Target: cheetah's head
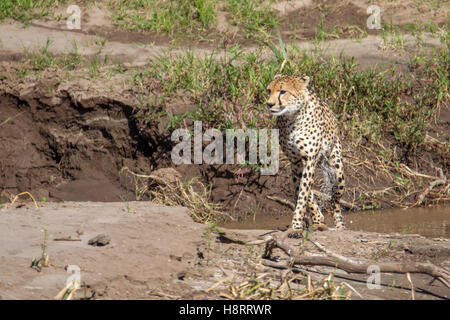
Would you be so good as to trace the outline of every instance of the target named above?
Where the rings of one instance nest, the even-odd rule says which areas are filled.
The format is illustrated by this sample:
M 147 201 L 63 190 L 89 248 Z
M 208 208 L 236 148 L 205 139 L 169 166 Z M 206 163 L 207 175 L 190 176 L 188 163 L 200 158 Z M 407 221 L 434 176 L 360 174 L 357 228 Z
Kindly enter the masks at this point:
M 267 90 L 268 95 L 267 106 L 272 115 L 279 116 L 286 114 L 292 114 L 296 112 L 300 106 L 299 101 L 307 92 L 307 88 L 310 78 L 306 76 L 301 77 L 295 76 L 285 76 L 277 75 L 273 81 L 268 85 Z

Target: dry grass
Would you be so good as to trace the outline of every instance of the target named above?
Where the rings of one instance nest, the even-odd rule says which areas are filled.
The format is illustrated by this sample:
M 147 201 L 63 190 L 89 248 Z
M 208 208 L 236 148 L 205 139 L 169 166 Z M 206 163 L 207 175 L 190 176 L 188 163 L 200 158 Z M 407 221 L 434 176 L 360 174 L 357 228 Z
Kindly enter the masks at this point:
M 36 209 L 39 209 L 39 207 L 35 199 L 31 193 L 26 191 L 24 192 L 22 192 L 16 195 L 13 195 L 5 191 L 2 191 L 1 195 L 0 193 L 0 197 L 3 196 L 9 198 L 10 202 L 9 204 L 5 204 L 5 210 L 8 206 L 12 206 L 21 196 L 27 195 L 30 197 L 34 204 Z
M 119 174 L 128 175 L 133 181 L 137 201 L 145 197 L 149 197 L 151 201 L 161 205 L 172 206 L 182 206 L 188 208 L 190 214 L 194 221 L 202 223 L 216 222 L 225 216 L 229 217 L 218 204 L 213 203 L 209 200 L 211 197 L 211 189 L 200 182 L 194 179 L 188 182 L 181 181 L 181 176 L 174 168 L 166 168 L 155 171 L 154 174 L 148 175 L 137 174 L 133 172 L 126 167 L 123 167 Z
M 291 277 L 287 278 L 280 282 L 269 277 L 267 273 L 265 273 L 255 277 L 252 277 L 248 280 L 238 284 L 229 283 L 227 290 L 220 292 L 220 296 L 233 300 L 325 300 L 346 300 L 350 299 L 351 291 L 346 290 L 345 284 L 336 284 L 334 280 L 333 273 L 319 280 L 313 280 L 310 275 L 296 274 Z

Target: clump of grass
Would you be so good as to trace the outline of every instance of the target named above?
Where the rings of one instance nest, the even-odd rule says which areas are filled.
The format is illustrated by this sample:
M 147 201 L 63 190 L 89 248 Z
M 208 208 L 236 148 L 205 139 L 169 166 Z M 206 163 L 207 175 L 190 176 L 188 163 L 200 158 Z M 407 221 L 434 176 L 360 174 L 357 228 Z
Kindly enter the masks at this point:
M 133 30 L 151 30 L 157 32 L 165 32 L 172 35 L 177 31 L 192 31 L 201 28 L 207 29 L 212 26 L 216 20 L 217 14 L 216 10 L 217 0 L 192 0 L 170 1 L 157 1 L 141 0 L 137 1 L 125 0 L 111 0 L 109 5 L 113 13 L 112 15 L 113 19 L 120 27 Z
M 193 103 L 197 106 L 196 110 L 182 116 L 190 120 L 198 120 L 203 121 L 205 125 L 219 129 L 257 127 L 268 126 L 270 121 L 262 104 L 263 98 L 264 84 L 275 74 L 278 67 L 276 63 L 266 63 L 258 53 L 242 54 L 235 48 L 230 51 L 230 58 L 228 62 L 218 59 L 212 55 L 200 57 L 192 53 L 171 57 L 162 57 L 151 62 L 147 69 L 138 71 L 143 79 L 154 79 L 162 84 L 160 90 L 165 91 L 169 96 L 173 95 L 181 89 L 189 94 Z M 273 66 L 272 70 L 268 71 L 268 66 Z M 146 80 L 147 84 L 152 81 Z M 178 119 L 179 124 L 182 119 Z
M 345 135 L 353 141 L 363 138 L 375 142 L 388 133 L 402 146 L 413 149 L 423 143 L 427 127 L 440 106 L 448 100 L 448 75 L 450 60 L 444 51 L 436 53 L 433 57 L 411 62 L 411 73 L 399 74 L 394 67 L 382 72 L 375 69 L 361 70 L 356 60 L 343 57 L 327 58 L 289 47 L 288 62 L 283 70 L 285 74 L 309 75 L 312 79 L 311 87 L 328 103 L 340 119 Z M 139 70 L 139 79 L 151 84 L 151 78 L 162 84 L 160 88 L 167 96 L 174 96 L 180 89 L 188 93 L 193 104 L 198 106 L 195 111 L 181 115 L 174 123 L 180 124 L 184 118 L 191 121 L 197 120 L 219 129 L 238 127 L 245 128 L 270 127 L 273 123 L 265 109 L 264 104 L 266 98 L 265 87 L 278 71 L 284 54 L 280 54 L 268 58 L 263 56 L 261 52 L 243 53 L 233 49 L 228 62 L 211 55 L 202 57 L 189 53 L 172 57 L 161 57 L 151 62 L 146 70 Z
M 230 12 L 232 23 L 246 31 L 247 38 L 254 38 L 256 33 L 265 34 L 269 34 L 274 28 L 278 27 L 279 23 L 276 12 L 270 7 L 271 1 L 251 0 L 226 0 L 225 9 Z
M 20 75 L 23 76 L 30 72 L 39 72 L 53 67 L 62 68 L 66 70 L 73 70 L 80 64 L 82 60 L 75 42 L 74 43 L 73 51 L 71 53 L 58 56 L 56 56 L 50 53 L 49 50 L 51 43 L 50 39 L 47 39 L 45 46 L 37 50 L 31 51 L 25 48 L 24 50 L 25 54 L 24 60 L 26 67 L 20 70 Z
M 383 22 L 381 32 L 382 41 L 381 48 L 385 50 L 400 50 L 400 51 L 404 50 L 405 43 L 404 38 L 403 32 L 401 31 L 400 27 L 393 25 L 392 21 L 388 24 Z
M 281 282 L 269 278 L 267 274 L 250 277 L 250 279 L 239 284 L 230 283 L 227 290 L 220 293 L 222 297 L 232 300 L 346 300 L 350 299 L 351 293 L 343 284 L 339 285 L 335 283 L 333 275 L 331 274 L 324 278 L 316 281 L 312 280 L 310 276 L 304 276 L 300 274 L 295 275 Z M 299 286 L 298 282 L 302 283 Z
M 38 19 L 50 14 L 53 7 L 58 5 L 65 2 L 66 4 L 67 0 L 2 0 L 0 3 L 0 23 L 6 18 L 10 18 L 27 23 L 34 19 Z
M 145 175 L 137 174 L 124 167 L 119 174 L 126 175 L 132 179 L 135 188 L 136 200 L 139 200 L 148 197 L 151 201 L 161 205 L 172 206 L 182 206 L 187 208 L 191 216 L 195 222 L 204 223 L 216 223 L 226 215 L 219 205 L 210 201 L 211 195 L 211 187 L 207 187 L 195 178 L 187 182 L 181 181 L 179 175 L 175 170 L 171 168 L 162 176 L 157 174 Z
M 39 272 L 41 271 L 43 267 L 48 267 L 49 265 L 49 257 L 47 253 L 48 239 L 49 234 L 46 226 L 42 224 L 42 231 L 44 235 L 43 240 L 40 246 L 41 246 L 41 254 L 40 258 L 33 258 L 30 264 L 30 267 L 35 269 Z M 40 220 L 40 216 L 39 215 L 38 220 Z

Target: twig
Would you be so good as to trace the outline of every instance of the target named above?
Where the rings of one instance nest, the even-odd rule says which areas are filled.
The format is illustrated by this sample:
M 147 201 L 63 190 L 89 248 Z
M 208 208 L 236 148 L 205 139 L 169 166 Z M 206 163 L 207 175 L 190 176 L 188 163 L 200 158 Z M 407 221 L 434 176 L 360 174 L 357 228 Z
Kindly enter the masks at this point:
M 417 201 L 412 207 L 421 205 L 424 201 L 425 198 L 435 186 L 438 186 L 446 183 L 446 180 L 441 179 L 431 182 L 430 185 L 418 196 L 418 200 Z
M 67 283 L 65 287 L 53 298 L 56 300 L 71 300 L 72 297 L 75 292 L 79 287 L 79 284 L 74 280 L 71 282 Z
M 422 174 L 411 169 L 409 167 L 402 163 L 401 165 L 400 163 L 400 167 L 404 169 L 408 175 L 412 175 L 425 178 L 432 179 L 439 179 L 438 177 Z M 441 178 L 442 180 L 442 177 Z
M 343 156 L 354 160 L 356 160 L 367 165 L 384 168 L 387 169 L 391 169 L 395 170 L 396 168 L 394 167 L 380 164 L 376 164 L 372 162 L 367 160 L 363 160 L 357 157 L 347 154 L 346 154 Z
M 1 126 L 14 119 L 23 113 L 25 112 L 23 111 L 15 115 L 7 118 L 7 119 L 0 123 L 0 127 Z
M 275 196 L 265 196 L 270 200 L 276 201 L 278 202 L 289 207 L 291 210 L 295 210 L 295 205 L 293 203 L 288 200 Z
M 362 300 L 363 298 L 363 296 L 354 288 L 349 284 L 347 282 L 343 282 L 341 283 L 345 285 L 358 295 Z
M 39 206 L 38 206 L 36 201 L 30 192 L 25 191 L 25 192 L 20 193 L 16 195 L 9 205 L 15 204 L 14 203 L 19 197 L 20 196 L 24 195 L 28 195 L 32 200 L 37 210 L 38 208 L 39 210 Z M 6 208 L 6 205 L 5 206 Z
M 233 281 L 236 275 L 237 274 L 234 274 L 230 276 L 222 279 L 220 280 L 214 284 L 209 288 L 204 291 L 207 292 L 211 291 L 215 289 L 224 283 L 229 281 Z
M 407 279 L 409 282 L 411 286 L 411 299 L 414 300 L 415 300 L 414 287 L 409 271 L 408 273 L 407 271 L 406 275 Z
M 57 238 L 52 239 L 54 240 L 52 241 L 81 241 L 81 239 L 79 238 L 73 238 L 70 236 L 67 237 Z
M 303 265 L 320 265 L 338 268 L 350 273 L 361 273 L 365 274 L 370 264 L 366 262 L 354 260 L 332 252 L 316 242 L 312 242 L 323 251 L 326 250 L 327 256 L 315 254 L 301 255 L 294 256 L 291 254 L 295 252 L 293 248 L 281 241 L 279 241 L 273 237 L 267 243 L 266 245 L 269 249 L 265 251 L 266 257 L 270 256 L 271 251 L 275 248 L 279 248 L 292 258 L 294 264 Z M 431 263 L 411 262 L 395 263 L 397 262 L 380 262 L 376 264 L 380 268 L 380 272 L 391 273 L 424 273 L 436 278 L 449 288 L 450 288 L 450 272 Z

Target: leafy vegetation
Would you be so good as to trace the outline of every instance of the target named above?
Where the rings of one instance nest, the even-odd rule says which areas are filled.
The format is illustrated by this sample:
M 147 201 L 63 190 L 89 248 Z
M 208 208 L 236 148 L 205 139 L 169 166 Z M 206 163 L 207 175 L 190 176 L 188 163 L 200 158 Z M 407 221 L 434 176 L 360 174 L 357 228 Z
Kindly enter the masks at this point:
M 0 22 L 6 18 L 10 18 L 27 23 L 28 23 L 33 19 L 41 18 L 48 15 L 52 12 L 52 7 L 59 4 L 68 2 L 66 0 L 2 0 L 0 3 Z
M 179 32 L 201 28 L 208 28 L 212 26 L 216 19 L 217 15 L 216 10 L 217 0 L 192 0 L 170 1 L 159 1 L 141 0 L 137 1 L 125 0 L 113 0 L 109 2 L 109 6 L 113 13 L 113 20 L 120 26 L 126 29 L 137 30 L 150 30 L 158 32 L 166 32 L 171 35 L 178 31 Z
M 310 53 L 291 46 L 288 51 L 288 60 L 282 72 L 286 74 L 309 75 L 312 79 L 312 86 L 320 97 L 328 103 L 341 120 L 345 135 L 356 141 L 362 138 L 375 142 L 387 133 L 404 146 L 414 149 L 423 142 L 427 127 L 448 95 L 448 77 L 450 62 L 445 50 L 439 51 L 430 57 L 420 56 L 411 60 L 408 73 L 398 73 L 394 67 L 382 72 L 372 68 L 363 71 L 355 60 L 341 56 L 328 58 Z M 229 62 L 210 55 L 201 57 L 192 53 L 183 54 L 175 57 L 161 57 L 151 62 L 145 70 L 139 70 L 136 79 L 146 78 L 148 84 L 153 79 L 161 81 L 165 96 L 172 96 L 181 89 L 189 94 L 193 104 L 197 106 L 196 110 L 179 116 L 178 125 L 185 119 L 192 121 L 198 120 L 220 129 L 236 127 L 249 128 L 268 126 L 272 123 L 264 108 L 265 94 L 265 87 L 278 71 L 282 62 L 280 54 L 267 58 L 259 51 L 244 54 L 235 48 L 230 51 Z

